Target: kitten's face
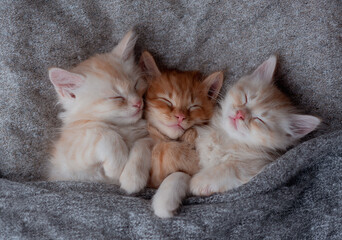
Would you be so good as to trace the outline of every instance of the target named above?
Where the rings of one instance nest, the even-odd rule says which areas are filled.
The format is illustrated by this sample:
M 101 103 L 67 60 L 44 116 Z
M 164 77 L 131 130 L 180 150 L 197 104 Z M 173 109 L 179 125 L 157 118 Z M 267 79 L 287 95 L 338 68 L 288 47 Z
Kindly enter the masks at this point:
M 176 139 L 183 135 L 186 130 L 195 125 L 200 125 L 209 121 L 213 113 L 214 104 L 207 96 L 206 86 L 200 82 L 200 78 L 196 73 L 188 72 L 184 73 L 176 72 L 165 72 L 153 80 L 148 90 L 146 100 L 147 106 L 146 115 L 149 122 L 170 138 Z
M 77 96 L 73 105 L 81 112 L 94 118 L 116 123 L 117 124 L 129 124 L 134 123 L 140 119 L 142 115 L 143 103 L 142 97 L 147 87 L 145 80 L 140 77 L 141 74 L 133 67 L 130 69 L 124 69 L 121 64 L 117 64 L 110 56 L 101 55 L 89 60 L 86 67 L 92 70 L 85 73 L 86 78 L 84 86 L 77 91 Z
M 241 79 L 230 89 L 221 105 L 222 107 L 222 116 L 220 120 L 220 124 L 230 136 L 241 142 L 260 146 L 264 146 L 274 148 L 285 148 L 292 144 L 294 140 L 299 138 L 314 130 L 321 120 L 312 116 L 294 114 L 296 110 L 292 107 L 288 98 L 273 85 L 272 78 L 276 63 L 276 57 L 271 57 L 268 61 L 264 62 L 254 73 Z
M 134 123 L 138 121 L 142 115 L 143 102 L 142 98 L 147 86 L 145 80 L 140 77 L 141 75 L 139 68 L 134 64 L 133 48 L 136 37 L 130 32 L 125 37 L 112 52 L 95 56 L 83 62 L 69 72 L 58 68 L 54 68 L 49 70 L 50 78 L 59 94 L 60 101 L 65 109 L 67 115 L 77 119 L 96 120 L 111 122 L 122 125 Z
M 161 132 L 172 139 L 176 139 L 183 135 L 185 131 L 195 125 L 201 125 L 207 123 L 212 116 L 215 104 L 215 100 L 222 85 L 223 75 L 221 72 L 214 73 L 202 81 L 201 75 L 196 72 L 182 72 L 172 71 L 160 72 L 155 63 L 153 58 L 148 52 L 144 52 L 141 57 L 141 61 L 144 70 L 147 75 L 149 86 L 146 96 L 146 115 L 148 122 L 158 129 Z

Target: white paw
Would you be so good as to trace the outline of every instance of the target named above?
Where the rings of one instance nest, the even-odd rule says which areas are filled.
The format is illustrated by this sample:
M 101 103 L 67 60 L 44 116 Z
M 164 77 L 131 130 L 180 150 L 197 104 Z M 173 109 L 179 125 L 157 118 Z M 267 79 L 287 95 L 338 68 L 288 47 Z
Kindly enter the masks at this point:
M 219 192 L 219 185 L 211 180 L 200 175 L 194 175 L 190 181 L 190 190 L 191 194 L 198 196 L 209 196 L 213 194 L 214 193 Z
M 168 206 L 159 205 L 157 204 L 153 204 L 152 207 L 155 215 L 161 218 L 169 218 L 173 217 L 176 210 L 177 209 L 168 209 Z
M 165 197 L 160 194 L 157 193 L 153 198 L 152 201 L 152 208 L 156 216 L 160 217 L 161 218 L 169 218 L 173 217 L 175 213 L 179 206 L 179 204 L 172 204 L 172 202 L 168 201 Z
M 182 201 L 186 196 L 188 192 L 188 188 L 190 177 L 189 175 L 181 172 L 175 172 L 170 175 L 163 181 L 152 200 L 152 207 L 154 211 L 155 215 L 161 218 L 168 218 L 173 217 L 180 205 L 181 205 Z
M 139 171 L 135 168 L 127 168 L 126 166 L 122 173 L 119 180 L 120 184 L 120 187 L 124 190 L 129 194 L 135 193 L 140 191 L 141 190 L 146 186 L 148 177 L 147 175 Z

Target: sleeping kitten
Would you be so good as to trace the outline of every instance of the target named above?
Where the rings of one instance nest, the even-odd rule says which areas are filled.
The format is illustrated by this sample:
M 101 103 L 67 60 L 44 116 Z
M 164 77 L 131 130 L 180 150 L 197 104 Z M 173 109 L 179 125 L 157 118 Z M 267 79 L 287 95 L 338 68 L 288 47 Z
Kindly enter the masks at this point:
M 137 37 L 131 30 L 112 51 L 108 53 L 96 55 L 85 61 L 69 71 L 58 68 L 49 68 L 49 77 L 58 94 L 59 100 L 65 111 L 59 115 L 63 122 L 60 138 L 54 144 L 49 172 L 49 180 L 97 181 L 118 184 L 129 193 L 137 192 L 147 184 L 150 162 L 152 141 L 148 136 L 146 122 L 142 118 L 143 102 L 142 97 L 146 90 L 147 84 L 141 77 L 141 73 L 134 61 L 134 47 Z
M 321 121 L 315 116 L 297 114 L 296 110 L 285 95 L 276 88 L 272 81 L 276 65 L 276 57 L 272 56 L 251 74 L 240 79 L 229 91 L 221 105 L 222 109 L 215 114 L 209 128 L 200 130 L 196 144 L 200 158 L 201 171 L 192 177 L 190 184 L 191 194 L 205 196 L 219 192 L 224 192 L 248 182 L 268 164 L 275 160 L 280 153 L 290 146 L 294 144 L 301 138 L 315 129 Z
M 199 154 L 201 170 L 190 179 L 190 191 L 193 195 L 206 196 L 219 192 L 224 192 L 237 187 L 249 181 L 256 175 L 268 164 L 275 160 L 279 154 L 295 143 L 302 137 L 314 130 L 320 122 L 318 118 L 308 115 L 299 115 L 287 97 L 277 89 L 272 80 L 276 64 L 276 57 L 272 56 L 262 64 L 251 74 L 240 79 L 229 91 L 221 104 L 221 109 L 216 111 L 208 127 L 204 128 L 198 128 L 198 137 L 196 141 L 196 148 Z M 163 217 L 172 217 L 188 190 L 188 176 L 183 173 L 178 173 L 173 183 L 165 187 L 163 199 L 158 202 L 159 215 Z
M 152 161 L 149 185 L 151 187 L 157 188 L 163 181 L 167 177 L 172 173 L 180 171 L 187 174 L 192 175 L 199 171 L 198 158 L 195 148 L 195 141 L 197 133 L 193 126 L 200 126 L 208 123 L 213 114 L 217 96 L 222 85 L 223 75 L 220 71 L 212 74 L 203 80 L 202 75 L 198 72 L 164 71 L 160 72 L 153 58 L 148 52 L 144 52 L 141 57 L 141 66 L 146 74 L 149 84 L 146 96 L 146 116 L 149 126 L 149 131 L 151 136 L 156 142 L 152 152 Z M 160 191 L 164 191 L 160 189 L 155 196 L 158 196 Z

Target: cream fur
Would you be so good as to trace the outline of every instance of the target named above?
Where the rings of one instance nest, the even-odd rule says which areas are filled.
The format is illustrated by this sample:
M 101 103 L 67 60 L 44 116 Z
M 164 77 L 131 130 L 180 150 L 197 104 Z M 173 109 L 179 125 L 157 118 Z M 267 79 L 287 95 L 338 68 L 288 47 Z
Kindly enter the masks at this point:
M 263 169 L 266 165 L 275 160 L 278 155 L 289 146 L 294 144 L 297 140 L 315 129 L 321 120 L 313 116 L 295 114 L 295 109 L 285 95 L 274 86 L 272 81 L 276 65 L 276 57 L 272 56 L 251 74 L 240 79 L 229 91 L 221 104 L 222 110 L 218 110 L 207 128 L 198 129 L 198 137 L 196 141 L 196 148 L 199 154 L 201 171 L 192 177 L 190 184 L 190 192 L 195 195 L 208 195 L 219 192 L 224 192 L 237 187 L 249 181 Z M 231 118 L 236 118 L 235 122 Z
M 181 172 L 176 172 L 171 174 L 166 178 L 164 180 L 158 189 L 157 193 L 154 196 L 152 200 L 152 207 L 156 215 L 161 218 L 169 218 L 173 216 L 184 198 L 185 198 L 188 192 L 189 183 L 190 177 L 188 174 Z
M 112 52 L 95 56 L 81 63 L 76 67 L 69 71 L 57 68 L 50 68 L 49 73 L 50 79 L 58 94 L 59 100 L 65 111 L 60 114 L 63 124 L 60 137 L 55 143 L 48 175 L 50 180 L 98 181 L 118 184 L 129 193 L 137 192 L 145 187 L 148 178 L 151 153 L 152 141 L 148 136 L 145 120 L 141 120 L 143 104 L 142 98 L 147 86 L 146 82 L 142 79 L 140 71 L 134 62 L 134 46 L 137 36 L 130 30 Z

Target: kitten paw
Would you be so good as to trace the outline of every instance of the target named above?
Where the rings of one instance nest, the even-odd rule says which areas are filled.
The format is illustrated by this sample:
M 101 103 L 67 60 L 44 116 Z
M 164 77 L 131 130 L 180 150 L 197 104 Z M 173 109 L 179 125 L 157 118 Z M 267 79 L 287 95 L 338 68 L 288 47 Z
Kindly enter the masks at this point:
M 153 200 L 152 207 L 155 215 L 161 218 L 169 218 L 173 217 L 177 209 L 172 209 L 168 204 L 168 202 L 164 202 L 157 198 L 154 198 Z
M 128 194 L 136 193 L 143 189 L 146 185 L 148 176 L 146 176 L 142 173 L 134 169 L 125 168 L 122 173 L 119 180 L 121 189 L 125 190 Z
M 188 129 L 181 137 L 180 140 L 185 142 L 189 144 L 195 144 L 195 141 L 198 135 L 196 130 L 193 128 Z
M 168 176 L 162 183 L 154 196 L 152 200 L 152 207 L 154 211 L 155 215 L 161 218 L 169 218 L 174 216 L 182 202 L 182 201 L 186 196 L 188 192 L 188 189 L 190 177 L 189 175 L 182 172 L 175 172 Z
M 219 192 L 219 185 L 218 187 L 215 183 L 211 183 L 210 180 L 209 180 L 198 175 L 195 175 L 190 181 L 190 190 L 191 194 L 198 196 L 209 196 L 215 193 Z

